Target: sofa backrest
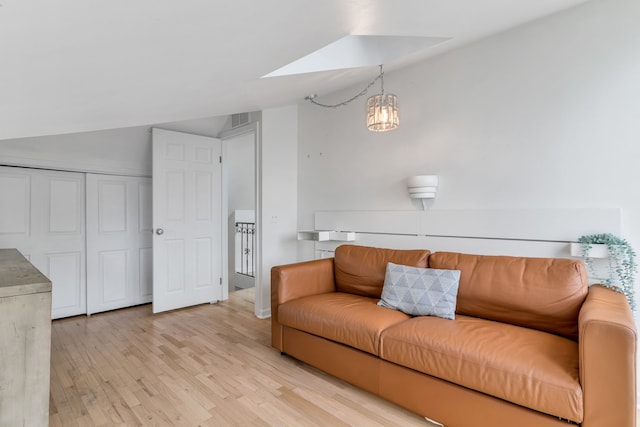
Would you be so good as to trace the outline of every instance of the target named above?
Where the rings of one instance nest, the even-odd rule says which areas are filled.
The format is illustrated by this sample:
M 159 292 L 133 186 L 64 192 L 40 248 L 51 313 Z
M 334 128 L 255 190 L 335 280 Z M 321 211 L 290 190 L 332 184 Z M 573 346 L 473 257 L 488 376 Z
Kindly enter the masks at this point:
M 429 268 L 461 270 L 456 309 L 456 313 L 523 326 L 549 332 L 576 340 L 578 336 L 578 314 L 588 291 L 587 272 L 581 261 L 556 258 L 536 258 L 470 255 L 457 253 L 440 252 L 429 255 Z
M 380 298 L 385 277 L 387 262 L 405 265 L 426 268 L 430 251 L 426 250 L 396 250 L 353 245 L 341 245 L 336 249 L 334 263 L 336 290 L 343 292 L 375 298 Z

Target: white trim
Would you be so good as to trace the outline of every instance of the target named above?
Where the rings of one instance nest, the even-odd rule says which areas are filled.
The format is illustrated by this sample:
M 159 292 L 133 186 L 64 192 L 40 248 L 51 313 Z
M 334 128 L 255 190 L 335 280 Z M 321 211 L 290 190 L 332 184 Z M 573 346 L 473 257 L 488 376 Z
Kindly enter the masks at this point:
M 258 310 L 256 307 L 256 312 L 255 314 L 258 318 L 263 320 L 271 317 L 271 310 L 270 308 L 261 310 Z
M 262 235 L 263 235 L 262 212 L 262 140 L 260 122 L 255 122 L 255 191 L 256 195 L 255 204 L 256 228 L 256 245 L 257 251 L 256 255 L 255 278 L 256 287 L 255 292 L 254 312 L 257 317 L 263 319 L 270 316 L 270 300 L 265 308 L 262 296 L 262 290 L 268 286 L 270 287 L 270 279 L 266 283 L 262 280 L 263 258 Z
M 229 299 L 229 270 L 228 266 L 229 252 L 229 245 L 228 232 L 229 234 L 228 219 L 229 214 L 228 205 L 228 176 L 227 161 L 228 143 L 226 139 L 221 137 L 221 157 L 222 161 L 221 170 L 222 187 L 221 196 L 221 216 L 222 220 L 221 241 L 222 248 L 221 257 L 222 266 L 221 273 L 221 300 L 223 301 Z
M 361 233 L 445 237 L 459 237 L 488 239 L 569 242 L 576 241 L 581 234 L 604 233 L 620 234 L 622 226 L 622 210 L 617 208 L 534 208 L 530 209 L 462 209 L 415 211 L 322 211 L 315 213 L 315 230 L 351 231 Z
M 621 208 L 547 209 L 501 209 L 487 210 L 475 209 L 412 211 L 329 211 L 315 212 L 315 230 L 338 230 L 355 232 L 355 244 L 408 249 L 425 248 L 435 251 L 463 252 L 490 255 L 504 255 L 542 257 L 570 257 L 571 242 L 575 242 L 580 235 L 598 233 L 621 234 Z M 319 241 L 314 243 L 315 257 L 320 258 L 333 256 L 333 250 L 342 243 L 334 241 Z
M 57 159 L 33 157 L 29 157 L 11 154 L 0 154 L 0 165 L 27 167 L 38 169 L 48 169 L 73 172 L 102 174 L 111 175 L 122 175 L 140 177 L 151 177 L 151 171 L 133 167 L 122 166 L 122 161 L 114 162 L 106 161 L 102 162 L 92 161 L 83 161 L 80 167 L 76 161 L 70 161 L 66 159 Z

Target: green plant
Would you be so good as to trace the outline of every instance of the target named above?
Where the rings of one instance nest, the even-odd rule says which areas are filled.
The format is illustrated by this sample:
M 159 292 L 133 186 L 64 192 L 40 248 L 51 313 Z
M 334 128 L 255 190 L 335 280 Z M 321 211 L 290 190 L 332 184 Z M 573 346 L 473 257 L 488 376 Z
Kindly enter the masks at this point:
M 622 293 L 626 296 L 633 311 L 636 309 L 635 296 L 635 275 L 637 268 L 634 251 L 627 241 L 609 233 L 597 234 L 581 236 L 578 241 L 582 246 L 582 255 L 589 270 L 593 271 L 593 260 L 589 255 L 592 245 L 597 244 L 601 244 L 606 245 L 609 253 L 608 276 L 601 284 L 614 290 Z

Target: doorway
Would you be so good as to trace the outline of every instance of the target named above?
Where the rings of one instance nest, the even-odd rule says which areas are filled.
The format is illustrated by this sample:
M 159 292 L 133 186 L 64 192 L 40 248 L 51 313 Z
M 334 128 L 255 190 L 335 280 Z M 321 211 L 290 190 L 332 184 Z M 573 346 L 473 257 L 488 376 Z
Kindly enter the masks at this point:
M 256 207 L 257 203 L 256 190 L 257 186 L 256 159 L 257 134 L 255 125 L 249 124 L 227 132 L 221 137 L 223 154 L 223 223 L 226 223 L 227 232 L 225 234 L 227 242 L 225 246 L 227 255 L 224 265 L 227 273 L 225 291 L 229 294 L 238 291 L 255 288 L 257 281 L 258 266 L 257 241 L 258 236 Z

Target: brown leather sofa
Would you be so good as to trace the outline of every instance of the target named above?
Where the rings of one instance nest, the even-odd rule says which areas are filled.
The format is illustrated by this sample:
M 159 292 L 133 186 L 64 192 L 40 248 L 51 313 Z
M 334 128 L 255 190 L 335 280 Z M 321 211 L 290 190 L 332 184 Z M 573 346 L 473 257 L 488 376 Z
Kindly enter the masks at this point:
M 487 256 L 417 250 L 396 250 L 345 245 L 338 247 L 333 258 L 275 267 L 272 271 L 272 346 L 284 353 L 417 413 L 450 427 L 546 427 L 576 424 L 586 427 L 635 427 L 636 409 L 636 356 L 637 332 L 629 305 L 623 295 L 597 285 L 588 287 L 584 264 L 577 260 Z M 430 316 L 415 317 L 377 305 L 382 290 L 387 262 L 412 266 L 461 270 L 454 321 Z

